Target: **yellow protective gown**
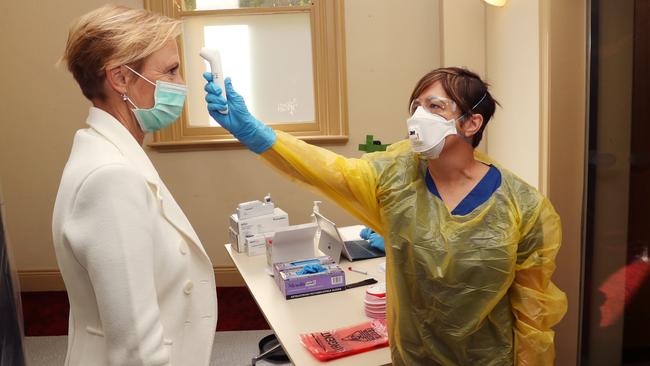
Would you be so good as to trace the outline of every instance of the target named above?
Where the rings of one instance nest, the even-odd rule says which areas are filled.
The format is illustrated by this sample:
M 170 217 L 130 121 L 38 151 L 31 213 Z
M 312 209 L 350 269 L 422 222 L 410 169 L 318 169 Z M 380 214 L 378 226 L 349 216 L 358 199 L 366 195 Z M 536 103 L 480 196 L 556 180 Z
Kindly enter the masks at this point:
M 549 280 L 555 268 L 554 260 L 561 242 L 560 220 L 549 201 L 531 186 L 501 167 L 502 183 L 490 199 L 465 216 L 452 215 L 442 201 L 428 191 L 425 181 L 426 166 L 411 149 L 407 140 L 391 145 L 387 151 L 367 154 L 360 159 L 349 159 L 329 151 L 303 142 L 285 133 L 277 131 L 277 142 L 261 156 L 287 175 L 315 188 L 335 201 L 385 238 L 387 259 L 387 316 L 393 365 L 420 365 L 471 366 L 488 365 L 552 365 L 554 360 L 553 332 L 550 328 L 560 320 L 566 311 L 566 296 Z M 488 159 L 477 154 L 479 161 Z

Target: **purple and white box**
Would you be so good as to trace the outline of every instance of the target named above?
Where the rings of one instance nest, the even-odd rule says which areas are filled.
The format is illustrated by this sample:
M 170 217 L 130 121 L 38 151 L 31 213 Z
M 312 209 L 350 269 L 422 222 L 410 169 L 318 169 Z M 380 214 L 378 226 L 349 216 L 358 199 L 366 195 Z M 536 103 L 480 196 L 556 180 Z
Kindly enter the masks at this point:
M 345 272 L 329 257 L 319 257 L 309 260 L 280 263 L 274 264 L 274 276 L 279 287 L 286 299 L 291 299 L 344 290 L 345 284 Z M 305 265 L 321 264 L 327 270 L 317 273 L 297 274 Z

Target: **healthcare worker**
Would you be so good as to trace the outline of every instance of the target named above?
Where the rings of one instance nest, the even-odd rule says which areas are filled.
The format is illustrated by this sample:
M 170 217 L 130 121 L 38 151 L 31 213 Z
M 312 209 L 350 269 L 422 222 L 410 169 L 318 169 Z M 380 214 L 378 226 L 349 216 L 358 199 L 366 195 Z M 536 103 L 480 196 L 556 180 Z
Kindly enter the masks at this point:
M 204 366 L 209 365 L 217 319 L 216 290 L 212 265 L 196 233 L 158 174 L 141 145 L 146 133 L 166 127 L 175 121 L 182 111 L 186 88 L 179 73 L 179 57 L 176 39 L 181 34 L 182 22 L 140 9 L 131 9 L 123 6 L 107 5 L 85 14 L 71 27 L 63 59 L 86 97 L 92 104 L 86 121 L 87 127 L 76 132 L 69 159 L 64 169 L 54 209 L 53 236 L 57 259 L 70 301 L 70 316 L 66 365 L 93 366 L 185 365 Z
M 206 99 L 210 114 L 246 146 L 288 176 L 315 188 L 335 201 L 386 239 L 387 269 L 387 316 L 393 365 L 452 365 L 456 366 L 503 365 L 552 365 L 554 358 L 553 327 L 566 312 L 566 297 L 550 280 L 555 267 L 554 260 L 561 242 L 560 221 L 550 202 L 535 189 L 509 171 L 474 151 L 497 104 L 485 84 L 475 73 L 459 68 L 443 68 L 427 73 L 417 84 L 410 99 L 410 117 L 404 125 L 410 139 L 392 144 L 387 151 L 367 154 L 358 159 L 347 158 L 301 141 L 287 133 L 275 131 L 253 117 L 228 79 L 225 83 L 227 102 L 206 72 Z M 227 103 L 229 114 L 221 113 Z

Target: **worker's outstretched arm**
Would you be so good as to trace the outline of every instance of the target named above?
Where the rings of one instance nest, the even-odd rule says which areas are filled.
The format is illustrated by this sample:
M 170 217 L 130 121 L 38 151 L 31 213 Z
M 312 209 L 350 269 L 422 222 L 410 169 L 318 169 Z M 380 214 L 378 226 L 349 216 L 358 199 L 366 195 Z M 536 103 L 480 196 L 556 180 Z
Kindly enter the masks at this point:
M 212 82 L 212 75 L 205 72 L 204 77 L 207 81 L 205 88 L 209 114 L 223 127 L 233 134 L 238 140 L 282 172 L 292 178 L 313 187 L 340 205 L 364 223 L 381 232 L 380 216 L 377 202 L 376 189 L 377 176 L 374 168 L 370 162 L 364 159 L 349 159 L 325 149 L 305 143 L 286 133 L 275 131 L 251 115 L 246 106 L 244 99 L 235 91 L 229 78 L 224 81 L 227 99 L 222 97 L 222 90 Z M 219 112 L 227 109 L 229 113 L 225 114 Z

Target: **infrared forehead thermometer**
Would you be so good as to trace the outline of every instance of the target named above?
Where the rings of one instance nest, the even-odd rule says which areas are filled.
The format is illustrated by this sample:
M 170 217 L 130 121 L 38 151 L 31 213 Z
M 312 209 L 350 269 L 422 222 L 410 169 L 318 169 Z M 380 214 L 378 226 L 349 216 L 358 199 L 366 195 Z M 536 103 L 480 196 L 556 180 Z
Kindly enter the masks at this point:
M 215 48 L 203 47 L 200 52 L 200 56 L 207 61 L 210 65 L 211 72 L 213 76 L 213 82 L 221 88 L 222 92 L 222 96 L 227 99 L 222 69 L 221 64 L 221 59 L 219 51 Z M 225 114 L 229 113 L 227 107 L 223 110 L 219 110 L 220 113 Z

